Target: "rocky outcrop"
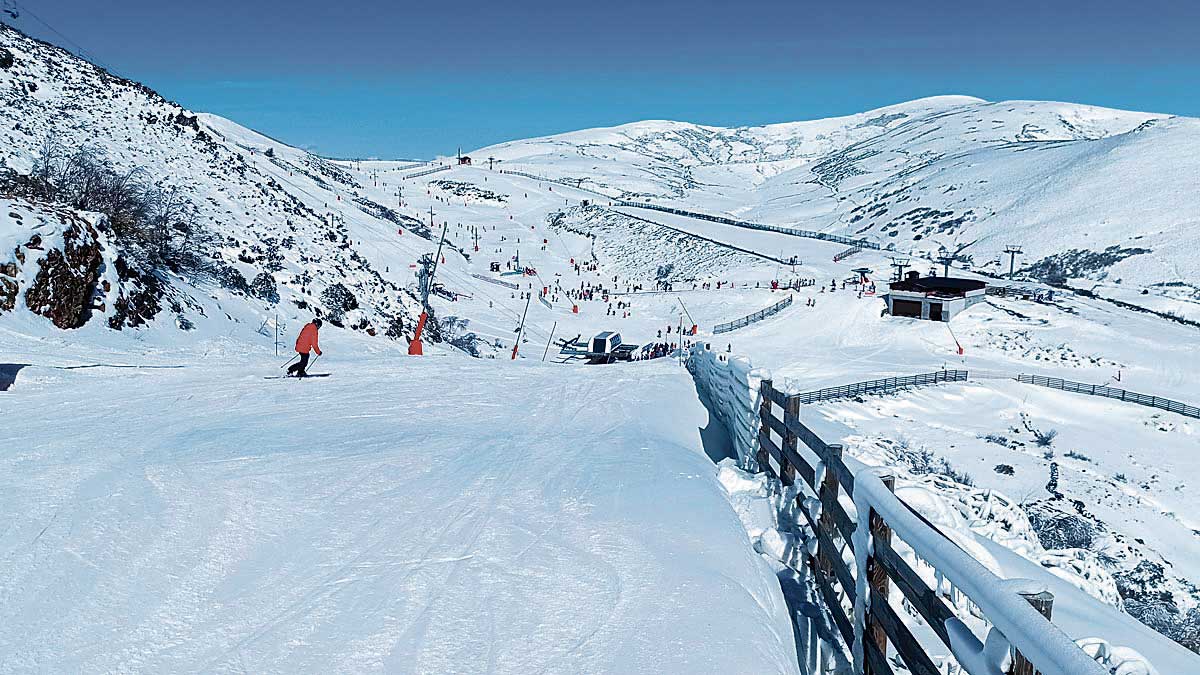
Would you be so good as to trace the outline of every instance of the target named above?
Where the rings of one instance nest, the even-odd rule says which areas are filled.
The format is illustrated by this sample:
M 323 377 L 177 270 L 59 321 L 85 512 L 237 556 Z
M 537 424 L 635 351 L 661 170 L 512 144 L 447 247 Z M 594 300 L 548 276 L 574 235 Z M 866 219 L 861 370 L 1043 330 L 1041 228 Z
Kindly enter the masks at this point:
M 108 320 L 109 327 L 118 330 L 127 327 L 136 328 L 145 325 L 157 315 L 161 309 L 160 299 L 164 296 L 165 290 L 163 283 L 154 275 L 134 269 L 123 258 L 117 257 L 114 266 L 120 281 L 117 300 L 114 301 L 113 313 Z
M 0 257 L 0 312 L 16 311 L 22 298 L 28 311 L 47 318 L 56 326 L 63 329 L 77 328 L 85 324 L 90 316 L 104 261 L 102 239 L 93 223 L 81 213 L 65 208 L 40 206 L 27 202 L 6 202 L 3 247 L 10 255 Z
M 84 223 L 86 230 L 77 222 L 63 232 L 62 249 L 50 249 L 38 262 L 39 268 L 35 278 L 25 293 L 25 302 L 30 311 L 50 319 L 55 326 L 65 329 L 78 328 L 85 324 L 90 314 L 90 304 L 99 275 L 99 271 L 102 260 L 101 251 L 95 230 L 90 224 Z

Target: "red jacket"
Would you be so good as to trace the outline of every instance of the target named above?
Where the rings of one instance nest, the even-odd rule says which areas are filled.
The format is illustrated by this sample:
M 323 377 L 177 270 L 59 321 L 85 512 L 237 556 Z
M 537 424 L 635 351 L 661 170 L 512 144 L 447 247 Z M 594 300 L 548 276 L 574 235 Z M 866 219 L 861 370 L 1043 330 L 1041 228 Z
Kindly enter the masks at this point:
M 304 326 L 300 333 L 296 342 L 296 352 L 304 354 L 314 350 L 318 356 L 322 354 L 318 344 L 318 329 L 316 325 L 309 323 Z

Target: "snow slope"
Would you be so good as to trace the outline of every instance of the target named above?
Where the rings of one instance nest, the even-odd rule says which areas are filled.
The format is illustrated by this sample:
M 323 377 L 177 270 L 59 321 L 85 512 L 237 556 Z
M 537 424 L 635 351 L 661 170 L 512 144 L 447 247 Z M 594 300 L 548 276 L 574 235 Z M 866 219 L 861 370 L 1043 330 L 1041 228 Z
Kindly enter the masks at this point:
M 532 364 L 503 369 L 460 357 L 346 359 L 356 340 L 330 340 L 316 370 L 333 369 L 332 378 L 306 381 L 264 380 L 248 360 L 205 369 L 26 368 L 2 401 L 7 422 L 0 433 L 0 510 L 8 515 L 0 543 L 0 670 L 339 672 L 772 672 L 795 673 L 791 629 L 774 574 L 750 546 L 701 448 L 700 430 L 709 423 L 689 378 L 678 366 L 650 363 L 622 371 L 572 370 Z
M 1195 287 L 1196 120 L 1047 102 L 986 102 L 962 96 L 924 99 L 844 118 L 735 129 L 656 121 L 515 142 L 473 152 L 475 167 L 437 161 L 323 160 L 223 118 L 192 112 L 7 28 L 0 28 L 0 47 L 14 52 L 15 66 L 0 72 L 0 166 L 29 172 L 48 134 L 69 146 L 96 145 L 120 168 L 145 167 L 156 181 L 187 196 L 222 240 L 217 259 L 247 281 L 265 273 L 278 285 L 278 300 L 255 297 L 230 274 L 223 283 L 170 277 L 181 302 L 144 328 L 114 334 L 98 322 L 67 331 L 27 312 L 0 313 L 0 363 L 26 364 L 0 402 L 19 424 L 5 428 L 5 510 L 21 514 L 0 539 L 9 554 L 3 618 L 22 632 L 0 647 L 4 667 L 53 666 L 60 648 L 78 669 L 446 670 L 463 663 L 552 671 L 707 669 L 788 672 L 793 666 L 778 586 L 737 528 L 702 453 L 713 434 L 688 382 L 662 362 L 584 371 L 529 363 L 556 359 L 556 340 L 618 329 L 629 343 L 680 342 L 673 328 L 698 324 L 701 340 L 748 355 L 797 390 L 959 366 L 988 381 L 955 390 L 819 407 L 868 463 L 911 461 L 894 449 L 906 440 L 1034 508 L 1066 506 L 1097 528 L 1091 557 L 1113 579 L 1151 561 L 1164 573 L 1127 584 L 1116 604 L 1102 583 L 1084 589 L 1105 613 L 1167 594 L 1183 613 L 1196 609 L 1194 423 L 1123 404 L 999 383 L 1020 372 L 1108 384 L 1196 403 L 1200 398 L 1196 328 L 1159 315 L 1200 316 Z M 859 266 L 883 289 L 890 253 L 865 251 L 835 263 L 840 245 L 609 204 L 606 195 L 873 239 L 909 255 L 922 272 L 939 246 L 958 251 L 971 270 L 1005 271 L 996 251 L 1020 243 L 1022 276 L 1076 286 L 1160 312 L 1148 315 L 1095 298 L 1060 292 L 1052 302 L 993 298 L 946 325 L 882 317 L 880 298 L 840 285 Z M 416 310 L 414 268 L 445 226 L 448 240 L 437 272 L 446 294 L 431 297 L 439 336 L 495 362 L 471 362 L 431 345 L 429 363 L 399 359 Z M 312 314 L 343 315 L 321 332 L 334 378 L 307 383 L 273 382 L 276 314 L 284 348 Z M 747 328 L 714 337 L 711 328 L 776 303 L 771 281 L 813 280 L 784 312 Z M 1046 487 L 1051 460 L 1034 450 L 1023 421 L 1060 431 L 1058 501 Z M 6 247 L 26 241 L 27 214 L 47 209 L 5 199 L 0 228 Z M 325 292 L 338 284 L 351 291 L 359 308 L 334 308 Z M 1026 562 L 1043 563 L 1017 540 L 990 532 Z M 524 316 L 518 363 L 507 361 Z M 439 662 L 438 644 L 467 661 Z M 1049 544 L 1044 552 L 1060 561 L 1074 554 Z M 63 408 L 90 425 L 61 423 Z M 1171 475 L 1154 466 L 1161 445 Z M 90 368 L 99 364 L 185 368 Z M 122 411 L 136 422 L 111 429 Z M 48 568 L 60 585 L 35 576 Z
M 1200 121 L 1063 103 L 1018 101 L 988 102 L 966 97 L 934 97 L 843 118 L 749 128 L 722 129 L 675 122 L 650 122 L 501 144 L 473 153 L 503 160 L 502 167 L 577 183 L 616 197 L 648 200 L 703 212 L 731 214 L 742 219 L 870 238 L 908 253 L 931 257 L 943 246 L 975 268 L 995 273 L 1008 271 L 1003 249 L 1012 244 L 1024 246 L 1021 264 L 1029 274 L 1091 287 L 1100 281 L 1113 294 L 1123 284 L 1171 297 L 1178 311 L 1195 310 L 1197 266 L 1186 253 L 1194 244 L 1200 162 L 1190 150 L 1200 137 Z

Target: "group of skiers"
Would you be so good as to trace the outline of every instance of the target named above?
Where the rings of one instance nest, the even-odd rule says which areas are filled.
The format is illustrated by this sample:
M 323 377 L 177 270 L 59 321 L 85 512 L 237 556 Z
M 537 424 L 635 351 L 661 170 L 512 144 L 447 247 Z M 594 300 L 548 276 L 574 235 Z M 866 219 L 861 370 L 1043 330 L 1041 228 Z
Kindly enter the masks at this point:
M 656 342 L 642 347 L 634 356 L 634 360 L 638 361 L 649 360 L 668 356 L 674 352 L 677 347 L 677 343 Z

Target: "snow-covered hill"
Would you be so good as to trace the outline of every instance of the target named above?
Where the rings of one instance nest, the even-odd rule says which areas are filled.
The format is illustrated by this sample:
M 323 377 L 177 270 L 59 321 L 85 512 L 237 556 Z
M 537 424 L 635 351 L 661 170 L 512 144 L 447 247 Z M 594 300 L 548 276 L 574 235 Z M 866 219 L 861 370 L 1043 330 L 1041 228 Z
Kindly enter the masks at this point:
M 748 220 L 868 238 L 903 252 L 933 257 L 943 246 L 969 267 L 993 273 L 1008 272 L 1007 245 L 1023 246 L 1020 272 L 1047 281 L 1144 288 L 1175 300 L 1196 303 L 1198 267 L 1188 252 L 1195 245 L 1200 203 L 1200 160 L 1192 150 L 1200 141 L 1200 120 L 1105 109 L 1075 104 L 1019 101 L 990 102 L 964 97 L 938 97 L 892 106 L 849 117 L 748 128 L 723 129 L 676 122 L 646 122 L 502 144 L 480 150 L 475 155 L 503 160 L 503 167 L 576 183 L 618 197 L 731 215 Z
M 425 226 L 358 195 L 355 180 L 333 163 L 250 132 L 218 118 L 195 115 L 138 84 L 120 79 L 59 49 L 0 24 L 0 50 L 7 55 L 0 76 L 0 169 L 26 177 L 48 163 L 65 163 L 82 150 L 131 181 L 144 181 L 178 203 L 180 212 L 196 222 L 205 238 L 189 245 L 202 251 L 209 268 L 203 275 L 168 268 L 157 275 L 165 286 L 148 296 L 139 316 L 131 320 L 117 315 L 112 301 L 99 311 L 116 328 L 137 326 L 147 320 L 153 328 L 211 326 L 212 331 L 249 333 L 278 311 L 287 318 L 305 318 L 317 313 L 347 327 L 382 334 L 411 332 L 414 300 L 402 290 L 408 278 L 386 277 L 361 254 L 364 234 L 406 227 L 428 236 Z M 25 228 L 6 208 L 0 215 L 0 232 Z M 0 263 L 12 262 L 13 249 L 5 246 Z M 109 275 L 119 252 L 109 251 Z M 405 251 L 413 260 L 419 255 L 420 245 Z M 37 207 L 26 199 L 19 210 Z M 102 272 L 92 268 L 88 274 L 97 278 Z
M 924 99 L 843 118 L 734 129 L 655 121 L 508 143 L 472 152 L 474 163 L 323 159 L 214 115 L 193 113 L 59 50 L 0 26 L 0 169 L 16 187 L 0 197 L 0 377 L 25 426 L 8 429 L 13 448 L 31 438 L 33 450 L 2 457 L 17 487 L 54 499 L 12 499 L 26 520 L 0 538 L 9 555 L 4 577 L 34 579 L 46 552 L 79 601 L 37 581 L 0 590 L 32 647 L 5 649 L 0 664 L 48 664 L 61 635 L 112 636 L 124 625 L 106 602 L 138 609 L 139 638 L 73 656 L 78 667 L 222 666 L 269 670 L 387 664 L 413 657 L 441 671 L 437 644 L 473 659 L 494 658 L 495 670 L 655 669 L 649 650 L 621 662 L 636 627 L 667 620 L 651 605 L 663 578 L 629 573 L 628 547 L 673 562 L 690 579 L 669 597 L 686 630 L 665 636 L 681 646 L 703 631 L 706 659 L 733 641 L 721 611 L 743 622 L 746 670 L 782 672 L 778 588 L 762 588 L 761 559 L 735 555 L 745 538 L 726 527 L 701 457 L 719 442 L 682 367 L 624 364 L 582 374 L 557 353 L 559 340 L 615 329 L 638 346 L 702 340 L 745 355 L 804 390 L 947 367 L 969 368 L 974 380 L 958 389 L 823 405 L 810 411 L 861 460 L 919 471 L 948 465 L 1027 508 L 1030 526 L 1015 536 L 988 520 L 943 523 L 1009 552 L 993 556 L 1009 569 L 1047 566 L 1081 592 L 1067 630 L 1086 637 L 1089 601 L 1108 615 L 1125 611 L 1185 645 L 1200 604 L 1197 529 L 1187 509 L 1196 498 L 1193 421 L 1107 399 L 1079 413 L 1075 395 L 1026 390 L 1002 378 L 1026 372 L 1120 386 L 1195 403 L 1200 400 L 1200 354 L 1194 326 L 1164 319 L 1167 312 L 1200 319 L 1191 251 L 1197 230 L 1197 121 L 1058 103 L 988 102 L 959 95 Z M 1086 295 L 992 298 L 947 326 L 882 316 L 879 297 L 845 289 L 855 267 L 882 284 L 892 251 L 865 250 L 838 261 L 844 245 L 609 203 L 607 196 L 863 238 L 918 256 L 946 247 L 974 271 L 1006 272 L 996 253 L 1009 244 L 1024 246 L 1020 275 L 1077 286 L 1158 311 L 1145 314 Z M 30 192 L 51 146 L 60 162 L 82 147 L 172 205 L 179 221 L 200 226 L 193 248 L 207 263 L 147 266 L 102 209 Z M 275 326 L 286 352 L 300 322 L 324 316 L 322 366 L 356 381 L 305 381 L 310 397 L 262 384 L 276 369 Z M 403 356 L 416 312 L 413 268 L 445 227 L 431 330 L 458 348 L 429 347 L 430 365 Z M 612 606 L 571 614 L 559 600 L 572 594 L 567 558 L 612 581 L 596 593 Z M 1192 655 L 1129 620 L 1105 625 L 1148 634 L 1101 636 L 1185 664 Z M 714 336 L 712 327 L 778 303 L 772 282 L 797 283 L 789 308 L 745 329 Z M 599 629 L 560 632 L 539 652 L 504 625 L 557 626 L 564 618 Z M 614 548 L 556 520 L 594 515 L 630 540 Z M 510 612 L 510 575 L 552 584 L 525 612 Z M 65 402 L 92 415 L 96 427 L 62 430 L 50 406 Z M 139 416 L 115 446 L 102 424 L 129 400 Z M 686 538 L 720 549 L 720 562 L 679 563 Z M 460 492 L 464 472 L 500 513 L 471 511 Z M 114 527 L 141 528 L 150 538 L 115 547 L 102 534 Z M 129 566 L 152 576 L 144 596 L 111 575 Z M 244 497 L 211 504 L 198 485 L 209 479 Z M 1062 430 L 1054 453 L 1034 445 L 1032 429 Z M 404 541 L 404 548 L 374 548 L 376 526 Z M 262 622 L 230 599 L 244 595 L 271 618 Z M 433 519 L 428 529 L 388 520 L 396 513 Z M 752 602 L 723 597 L 726 573 Z M 248 533 L 232 525 L 251 515 L 270 525 Z M 311 402 L 330 414 L 316 422 L 296 412 Z M 175 547 L 177 528 L 198 534 L 202 543 Z M 495 592 L 493 597 L 467 597 L 463 579 Z M 1055 529 L 1060 519 L 1091 534 L 1088 540 Z M 680 599 L 698 593 L 724 599 L 691 607 Z M 364 472 L 386 475 L 387 486 L 353 481 Z M 943 485 L 945 501 L 979 493 Z M 35 616 L 48 596 L 63 615 Z M 459 639 L 465 615 L 481 641 Z M 354 501 L 362 484 L 374 485 L 373 502 Z M 501 482 L 520 488 L 517 501 L 495 487 Z M 182 421 L 156 411 L 168 399 Z M 640 527 L 664 537 L 643 545 Z M 446 539 L 440 528 L 481 538 Z M 616 449 L 596 442 L 620 432 Z M 472 365 L 463 352 L 496 359 Z

